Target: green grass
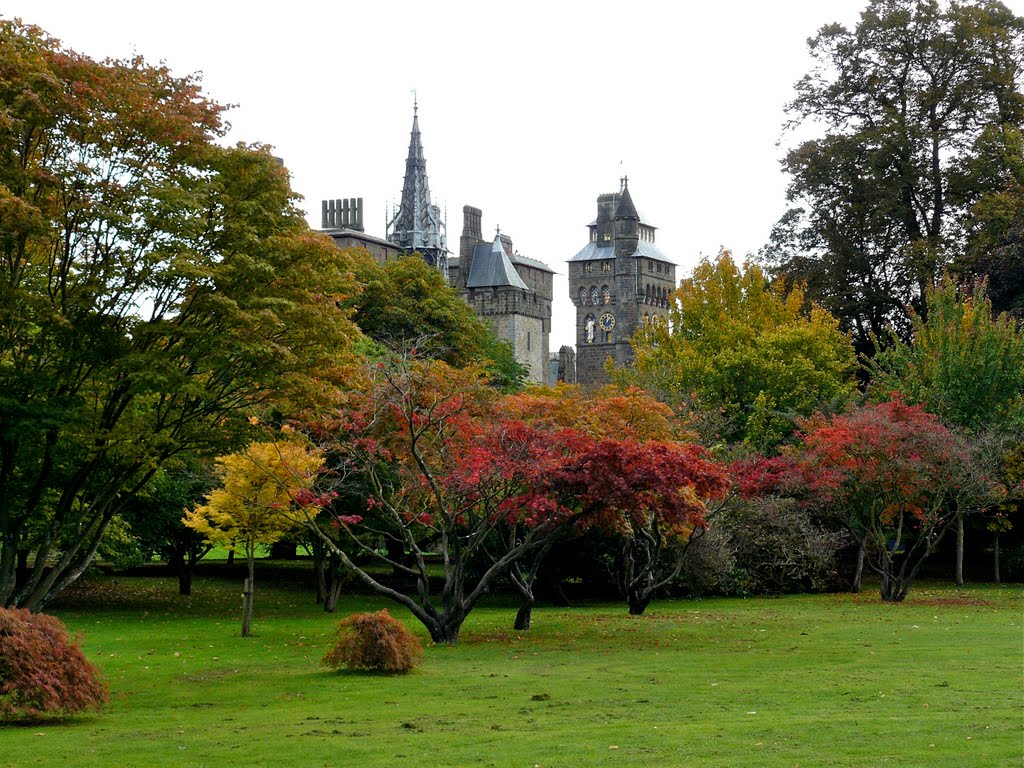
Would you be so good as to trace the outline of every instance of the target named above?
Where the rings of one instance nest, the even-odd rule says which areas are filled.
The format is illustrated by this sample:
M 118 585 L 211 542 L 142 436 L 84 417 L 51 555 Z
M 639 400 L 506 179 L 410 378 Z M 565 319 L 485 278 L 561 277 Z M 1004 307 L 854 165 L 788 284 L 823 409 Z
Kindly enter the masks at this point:
M 328 673 L 318 666 L 338 616 L 387 604 L 372 598 L 350 598 L 334 617 L 321 613 L 300 585 L 257 585 L 255 638 L 239 638 L 239 586 L 212 578 L 197 580 L 192 598 L 177 598 L 174 581 L 154 578 L 96 579 L 58 611 L 112 687 L 112 701 L 104 715 L 0 728 L 0 764 L 15 766 L 154 766 L 225 767 L 448 766 L 850 766 L 956 766 L 1001 768 L 1022 763 L 1022 603 L 1020 586 L 956 588 L 932 584 L 916 587 L 905 605 L 882 605 L 875 594 L 655 602 L 643 618 L 629 618 L 622 604 L 537 609 L 534 630 L 524 635 L 509 630 L 514 606 L 494 601 L 471 614 L 458 648 L 427 647 L 421 669 L 404 677 Z

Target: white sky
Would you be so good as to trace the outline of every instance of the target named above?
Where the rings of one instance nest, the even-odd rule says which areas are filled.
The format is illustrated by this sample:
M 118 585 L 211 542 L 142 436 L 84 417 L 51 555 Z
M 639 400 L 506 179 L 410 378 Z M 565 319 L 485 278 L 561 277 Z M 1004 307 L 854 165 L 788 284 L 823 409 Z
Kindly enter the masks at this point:
M 485 237 L 499 224 L 521 254 L 544 261 L 557 271 L 551 349 L 574 342 L 574 311 L 568 296 L 565 261 L 587 243 L 586 224 L 595 217 L 597 195 L 618 190 L 619 176 L 628 175 L 633 199 L 644 218 L 659 228 L 656 242 L 684 276 L 700 259 L 724 245 L 740 256 L 757 251 L 784 210 L 785 180 L 778 163 L 793 138 L 782 136 L 783 106 L 810 65 L 805 41 L 823 25 L 837 20 L 852 28 L 868 0 L 728 0 L 693 2 L 515 0 L 507 3 L 392 0 L 388 2 L 280 3 L 179 0 L 173 3 L 103 0 L 0 0 L 0 14 L 38 25 L 71 47 L 94 58 L 125 57 L 137 52 L 152 61 L 164 60 L 178 75 L 202 71 L 206 92 L 216 101 L 238 105 L 228 113 L 232 141 L 271 143 L 288 167 L 314 227 L 319 227 L 322 198 L 363 197 L 367 232 L 383 237 L 386 208 L 400 196 L 412 117 L 412 89 L 416 90 L 432 198 L 447 212 L 449 248 L 457 253 L 464 204 L 482 208 Z

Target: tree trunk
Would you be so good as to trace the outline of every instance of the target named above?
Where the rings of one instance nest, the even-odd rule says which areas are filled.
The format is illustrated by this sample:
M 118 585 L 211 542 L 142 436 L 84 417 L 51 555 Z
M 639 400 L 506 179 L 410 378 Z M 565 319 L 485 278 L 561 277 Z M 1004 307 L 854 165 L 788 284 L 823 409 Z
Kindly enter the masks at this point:
M 314 570 L 317 584 L 316 599 L 316 604 L 326 604 L 328 590 L 327 583 L 327 578 L 325 570 L 325 564 L 321 561 L 314 561 Z
M 241 637 L 251 637 L 251 626 L 253 614 L 254 565 L 251 558 L 249 561 L 249 577 L 245 579 L 243 595 L 243 615 Z
M 330 613 L 334 613 L 344 584 L 344 579 L 342 578 L 340 558 L 332 554 L 327 559 L 326 565 L 325 582 L 325 594 L 323 604 L 324 612 Z
M 652 599 L 653 594 L 644 595 L 640 593 L 631 593 L 627 598 L 629 609 L 629 614 L 635 616 L 642 615 Z
M 859 543 L 857 556 L 855 573 L 851 587 L 851 592 L 855 594 L 860 594 L 862 587 L 862 580 L 864 568 L 866 552 L 867 534 L 865 533 L 861 538 Z
M 993 558 L 994 582 L 997 584 L 1001 584 L 1000 560 L 1000 533 L 998 530 L 994 532 Z
M 461 629 L 462 621 L 456 622 L 450 620 L 442 624 L 440 624 L 434 629 L 430 630 L 431 639 L 438 644 L 453 646 L 457 644 L 459 634 Z
M 958 512 L 956 518 L 957 529 L 956 530 L 956 553 L 955 578 L 957 586 L 964 586 L 964 573 L 963 569 L 964 549 L 964 516 L 963 512 Z
M 405 546 L 403 542 L 389 537 L 385 541 L 387 557 L 392 563 L 393 575 L 397 576 L 402 575 L 402 571 L 397 564 L 405 564 L 408 560 L 405 551 Z
M 193 572 L 193 566 L 187 559 L 183 558 L 177 563 L 177 571 L 179 595 L 183 596 L 187 596 L 191 595 Z
M 235 557 L 235 550 L 232 542 L 232 546 L 228 549 L 227 565 L 229 568 L 233 565 Z
M 326 593 L 323 605 L 324 612 L 333 613 L 336 611 L 337 605 L 343 586 L 343 581 L 335 570 L 332 574 L 329 586 Z
M 527 631 L 531 628 L 532 610 L 535 603 L 535 599 L 532 594 L 527 598 L 523 599 L 517 613 L 514 624 L 514 630 Z

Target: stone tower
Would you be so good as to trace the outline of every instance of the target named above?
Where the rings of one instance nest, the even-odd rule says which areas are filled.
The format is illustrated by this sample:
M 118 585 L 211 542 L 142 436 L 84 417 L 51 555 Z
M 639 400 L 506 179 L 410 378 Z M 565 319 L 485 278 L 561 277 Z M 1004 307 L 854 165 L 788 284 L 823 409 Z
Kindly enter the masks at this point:
M 617 367 L 631 365 L 634 355 L 630 339 L 647 323 L 668 321 L 669 294 L 675 289 L 675 265 L 664 256 L 655 245 L 655 227 L 643 221 L 632 200 L 628 187 L 628 179 L 622 179 L 620 192 L 600 195 L 597 200 L 597 219 L 589 225 L 589 243 L 568 261 L 570 297 L 576 307 L 576 377 L 580 384 L 593 386 L 607 383 L 606 361 L 609 357 Z
M 515 251 L 510 237 L 499 230 L 491 242 L 482 237 L 482 210 L 468 205 L 463 208 L 464 226 L 460 241 L 459 258 L 450 260 L 449 283 L 458 289 L 477 316 L 489 324 L 497 337 L 510 343 L 516 360 L 528 369 L 527 379 L 533 383 L 549 383 L 549 352 L 553 288 L 553 271 L 543 263 L 523 256 Z
M 431 203 L 426 165 L 418 121 L 418 103 L 414 102 L 414 114 L 400 206 L 394 216 L 388 224 L 386 238 L 404 249 L 408 253 L 419 252 L 429 264 L 437 267 L 447 276 L 448 272 L 445 230 L 439 207 Z

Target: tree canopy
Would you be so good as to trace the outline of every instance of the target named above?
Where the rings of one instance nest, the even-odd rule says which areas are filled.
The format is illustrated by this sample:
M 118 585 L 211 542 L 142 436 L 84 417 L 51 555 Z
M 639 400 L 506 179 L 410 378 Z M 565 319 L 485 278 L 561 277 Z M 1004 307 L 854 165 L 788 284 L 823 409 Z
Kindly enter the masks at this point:
M 907 327 L 902 308 L 913 303 L 921 311 L 924 291 L 964 249 L 973 232 L 976 203 L 1007 188 L 1014 145 L 1024 124 L 1024 98 L 1019 87 L 1024 66 L 1024 20 L 998 1 L 871 0 L 853 31 L 838 24 L 825 25 L 808 43 L 815 67 L 796 84 L 796 96 L 788 107 L 793 124 L 820 127 L 823 135 L 801 143 L 788 153 L 782 165 L 791 178 L 788 196 L 793 205 L 776 227 L 766 253 L 778 270 L 807 283 L 809 296 L 834 313 L 854 333 L 859 352 L 870 352 L 870 334 L 880 335 L 888 322 Z M 972 260 L 971 270 L 984 270 L 989 249 L 978 243 L 983 252 Z
M 947 277 L 941 285 L 927 291 L 927 320 L 914 313 L 912 338 L 909 343 L 896 339 L 871 362 L 872 391 L 877 398 L 887 399 L 899 394 L 907 403 L 920 404 L 950 426 L 976 431 L 988 428 L 1019 428 L 1024 415 L 1024 331 L 1008 316 L 993 317 L 992 306 L 981 283 L 967 296 Z
M 818 407 L 851 394 L 854 356 L 848 337 L 839 330 L 837 321 L 818 306 L 806 307 L 802 290 L 798 285 L 787 293 L 782 283 L 769 284 L 762 270 L 754 263 L 738 267 L 726 250 L 715 261 L 703 260 L 673 295 L 669 324 L 652 324 L 634 342 L 636 357 L 633 369 L 620 377 L 647 386 L 672 403 L 688 399 L 701 408 L 719 410 L 725 418 L 722 438 L 774 442 L 792 429 L 792 415 L 809 415 Z
M 178 78 L 143 60 L 97 62 L 69 50 L 37 28 L 2 19 L 0 23 L 0 333 L 0 604 L 39 608 L 86 569 L 119 507 L 150 479 L 160 466 L 189 450 L 214 456 L 240 443 L 248 428 L 247 413 L 271 403 L 309 402 L 322 394 L 321 379 L 342 373 L 341 359 L 360 333 L 337 303 L 357 289 L 351 273 L 338 269 L 337 250 L 328 239 L 311 233 L 296 207 L 285 169 L 261 146 L 220 147 L 222 107 L 205 98 L 195 77 Z M 16 573 L 17 553 L 34 550 L 30 574 Z
M 346 252 L 362 289 L 345 303 L 354 310 L 353 319 L 368 337 L 387 347 L 397 349 L 417 347 L 419 353 L 428 355 L 456 367 L 463 367 L 475 362 L 486 362 L 492 382 L 502 387 L 512 389 L 521 387 L 526 375 L 525 368 L 516 362 L 510 345 L 497 339 L 491 329 L 478 318 L 456 289 L 449 286 L 442 273 L 415 254 L 379 265 L 363 251 L 349 248 Z

